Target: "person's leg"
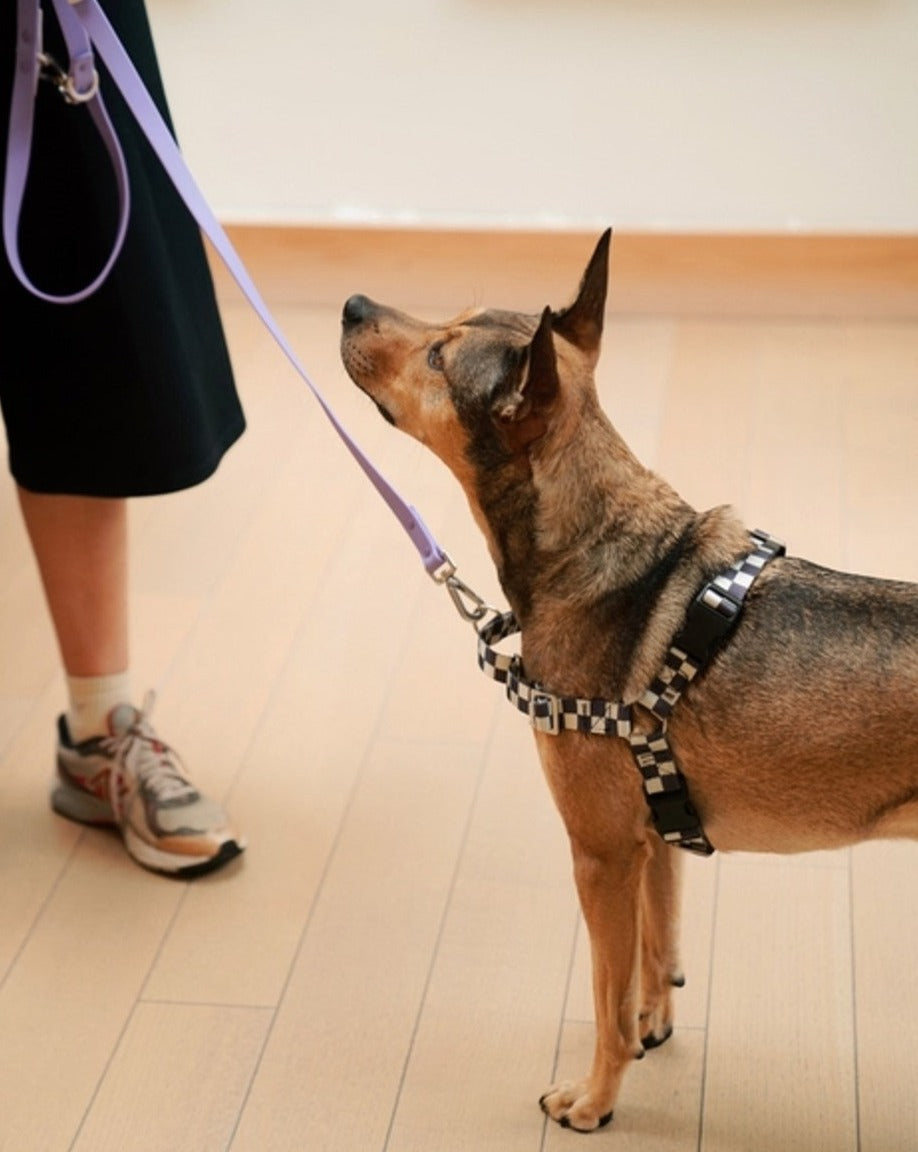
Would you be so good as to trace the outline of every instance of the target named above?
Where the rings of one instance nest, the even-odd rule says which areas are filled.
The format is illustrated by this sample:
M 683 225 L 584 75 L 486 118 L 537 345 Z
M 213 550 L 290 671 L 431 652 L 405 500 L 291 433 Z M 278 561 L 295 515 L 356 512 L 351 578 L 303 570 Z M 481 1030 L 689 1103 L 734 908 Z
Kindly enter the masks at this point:
M 141 711 L 131 705 L 128 665 L 128 607 L 127 508 L 125 500 L 35 494 L 19 487 L 20 504 L 40 572 L 67 677 L 70 710 L 58 723 L 57 780 L 51 796 L 52 807 L 61 815 L 87 824 L 118 824 L 131 857 L 152 870 L 188 877 L 217 868 L 234 858 L 244 847 L 220 806 L 197 791 L 175 752 L 156 735 L 149 721 L 152 693 Z
M 67 676 L 80 677 L 106 676 L 124 672 L 128 669 L 127 544 L 127 511 L 126 500 L 38 494 L 18 488 L 21 509 L 40 572 Z
M 18 488 L 21 509 L 39 569 L 66 674 L 69 706 L 66 722 L 70 737 L 77 743 L 108 733 L 108 718 L 113 708 L 132 699 L 128 664 L 128 615 L 127 506 L 125 500 L 38 494 Z

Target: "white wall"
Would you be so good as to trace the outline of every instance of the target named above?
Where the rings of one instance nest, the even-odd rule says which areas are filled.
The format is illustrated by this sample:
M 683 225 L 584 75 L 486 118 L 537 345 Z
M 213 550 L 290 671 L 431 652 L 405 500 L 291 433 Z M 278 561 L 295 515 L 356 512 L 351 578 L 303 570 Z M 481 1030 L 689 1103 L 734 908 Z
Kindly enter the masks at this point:
M 199 181 L 223 219 L 237 221 L 597 228 L 608 223 L 634 229 L 882 232 L 918 230 L 918 0 L 321 0 L 147 0 L 181 141 Z

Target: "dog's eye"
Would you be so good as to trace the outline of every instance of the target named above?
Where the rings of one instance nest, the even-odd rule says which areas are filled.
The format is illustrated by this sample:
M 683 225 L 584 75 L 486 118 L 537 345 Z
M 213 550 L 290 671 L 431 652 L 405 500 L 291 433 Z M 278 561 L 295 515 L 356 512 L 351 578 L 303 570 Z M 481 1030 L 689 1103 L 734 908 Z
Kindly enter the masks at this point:
M 435 371 L 442 371 L 444 367 L 444 362 L 442 354 L 443 342 L 441 341 L 431 346 L 428 352 L 427 361 L 430 368 Z

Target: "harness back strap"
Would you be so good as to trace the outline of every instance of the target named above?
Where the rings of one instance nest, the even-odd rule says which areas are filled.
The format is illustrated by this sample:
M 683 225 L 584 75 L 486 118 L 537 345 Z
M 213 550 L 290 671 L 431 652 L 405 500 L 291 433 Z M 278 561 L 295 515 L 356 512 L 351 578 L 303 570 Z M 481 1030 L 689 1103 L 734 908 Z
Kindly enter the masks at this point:
M 687 611 L 685 623 L 668 650 L 662 669 L 635 705 L 596 698 L 560 696 L 525 679 L 520 656 L 498 653 L 493 646 L 520 630 L 512 612 L 497 614 L 478 628 L 478 664 L 485 674 L 506 686 L 507 699 L 528 716 L 534 730 L 556 734 L 563 730 L 595 735 L 615 735 L 628 741 L 638 767 L 656 831 L 668 843 L 705 856 L 715 851 L 704 831 L 666 733 L 667 723 L 683 692 L 726 640 L 736 624 L 748 591 L 768 561 L 785 553 L 784 545 L 759 530 L 751 533 L 752 550 L 702 587 Z M 648 734 L 633 727 L 634 705 L 642 706 L 660 722 Z
M 633 728 L 628 738 L 639 771 L 656 830 L 666 842 L 703 855 L 711 855 L 714 849 L 704 832 L 697 811 L 691 801 L 687 782 L 680 770 L 666 732 L 667 723 L 685 689 L 725 642 L 738 621 L 746 596 L 754 581 L 768 562 L 785 551 L 784 545 L 759 530 L 752 532 L 753 550 L 703 586 L 688 609 L 684 625 L 671 643 L 661 671 L 638 702 L 661 722 L 655 730 L 647 734 Z

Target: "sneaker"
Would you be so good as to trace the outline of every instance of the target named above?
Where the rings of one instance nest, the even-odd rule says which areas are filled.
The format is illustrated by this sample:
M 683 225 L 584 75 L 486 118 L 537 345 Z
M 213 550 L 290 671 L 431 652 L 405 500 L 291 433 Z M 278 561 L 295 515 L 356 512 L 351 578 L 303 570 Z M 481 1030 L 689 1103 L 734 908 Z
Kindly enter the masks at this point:
M 109 734 L 74 744 L 64 715 L 58 719 L 57 779 L 51 795 L 51 808 L 65 817 L 86 824 L 118 826 L 128 852 L 138 863 L 152 871 L 187 878 L 214 870 L 237 856 L 246 845 L 233 831 L 220 805 L 205 797 L 193 786 L 176 753 L 159 739 L 149 721 L 155 694 L 149 692 L 140 711 L 127 704 L 117 706 L 108 715 Z

